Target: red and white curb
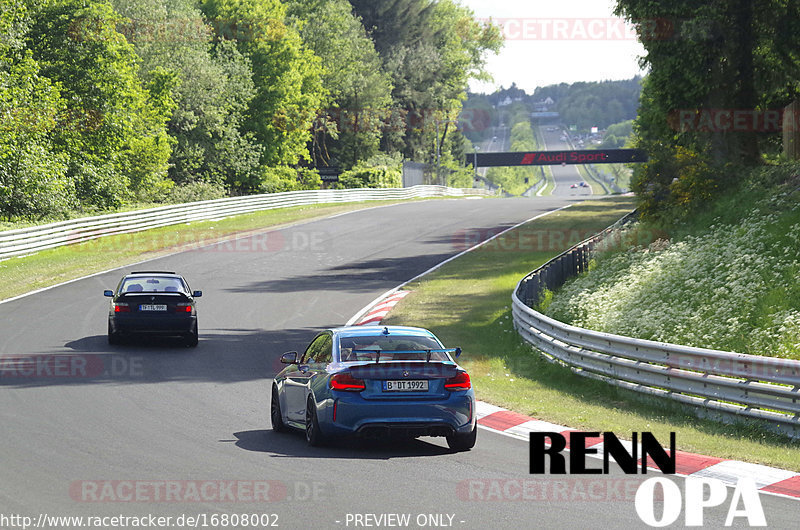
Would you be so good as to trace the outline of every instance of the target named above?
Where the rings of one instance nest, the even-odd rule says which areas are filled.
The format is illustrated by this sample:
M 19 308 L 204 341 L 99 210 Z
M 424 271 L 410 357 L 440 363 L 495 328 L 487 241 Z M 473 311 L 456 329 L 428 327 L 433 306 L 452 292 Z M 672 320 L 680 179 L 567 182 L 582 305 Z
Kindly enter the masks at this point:
M 379 325 L 397 303 L 412 291 L 399 290 L 385 295 L 377 301 L 369 305 L 367 310 L 362 312 L 363 316 L 359 316 L 356 321 L 352 325 L 360 326 L 361 325 Z
M 717 479 L 729 485 L 735 486 L 740 478 L 752 479 L 761 492 L 800 499 L 800 473 L 770 467 L 762 465 L 701 455 L 677 450 L 676 459 L 676 475 Z M 479 425 L 486 429 L 526 441 L 530 440 L 530 432 L 556 432 L 568 437 L 567 433 L 577 430 L 546 422 L 479 401 L 476 407 Z M 597 454 L 588 455 L 603 459 L 603 447 L 602 438 L 586 438 L 586 446 L 597 450 Z M 621 441 L 628 451 L 632 452 L 632 442 Z
M 388 296 L 376 305 L 370 309 L 367 313 L 356 325 L 379 325 L 397 303 L 410 293 L 412 291 L 406 291 L 400 290 Z

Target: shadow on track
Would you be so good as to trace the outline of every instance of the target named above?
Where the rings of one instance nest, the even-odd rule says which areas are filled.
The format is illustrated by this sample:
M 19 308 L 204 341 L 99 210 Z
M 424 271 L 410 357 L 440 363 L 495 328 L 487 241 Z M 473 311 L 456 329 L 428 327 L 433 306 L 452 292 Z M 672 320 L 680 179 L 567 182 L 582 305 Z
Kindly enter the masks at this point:
M 50 352 L 20 353 L 0 356 L 0 387 L 31 387 L 97 384 L 136 384 L 170 382 L 209 382 L 230 383 L 271 378 L 285 366 L 279 362 L 282 353 L 304 347 L 319 330 L 306 328 L 273 331 L 232 329 L 201 330 L 199 345 L 195 348 L 186 348 L 179 339 L 154 337 L 130 338 L 120 345 L 109 346 L 105 335 L 95 335 L 67 342 L 62 349 Z
M 305 292 L 338 291 L 357 293 L 381 291 L 386 289 L 386 285 L 397 285 L 445 260 L 458 252 L 454 247 L 452 252 L 428 255 L 422 255 L 400 258 L 390 258 L 353 262 L 329 268 L 321 275 L 285 277 L 280 279 L 252 282 L 237 288 L 226 289 L 227 292 L 246 294 L 257 294 L 265 292 L 290 293 Z
M 243 450 L 266 453 L 273 458 L 329 458 L 387 460 L 397 458 L 411 458 L 415 457 L 448 455 L 454 453 L 449 448 L 425 441 L 430 439 L 373 439 L 345 438 L 331 442 L 323 447 L 311 447 L 306 443 L 303 433 L 297 432 L 278 433 L 271 430 L 254 430 L 233 433 L 237 440 L 235 445 Z

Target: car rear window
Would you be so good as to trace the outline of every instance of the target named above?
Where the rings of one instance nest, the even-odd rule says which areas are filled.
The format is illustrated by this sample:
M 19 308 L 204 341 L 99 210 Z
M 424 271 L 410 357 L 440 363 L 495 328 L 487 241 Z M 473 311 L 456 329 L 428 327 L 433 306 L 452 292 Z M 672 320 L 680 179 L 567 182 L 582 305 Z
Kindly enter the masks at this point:
M 142 292 L 174 292 L 187 293 L 183 283 L 179 278 L 169 277 L 162 277 L 155 276 L 151 277 L 133 277 L 125 278 L 121 287 L 121 293 Z
M 395 336 L 377 335 L 376 336 L 340 337 L 340 355 L 342 361 L 370 361 L 376 359 L 376 351 L 380 351 L 380 361 L 412 361 L 416 360 L 423 361 L 427 359 L 426 350 L 443 349 L 441 344 L 433 338 L 428 336 L 417 336 L 399 335 Z M 448 355 L 441 352 L 432 352 L 431 361 L 449 361 Z

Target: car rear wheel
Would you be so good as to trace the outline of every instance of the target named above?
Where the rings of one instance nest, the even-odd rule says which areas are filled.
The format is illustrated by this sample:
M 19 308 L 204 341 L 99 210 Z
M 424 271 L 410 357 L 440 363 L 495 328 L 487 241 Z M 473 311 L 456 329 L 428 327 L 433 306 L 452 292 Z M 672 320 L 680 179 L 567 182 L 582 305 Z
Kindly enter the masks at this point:
M 186 335 L 185 340 L 185 345 L 188 347 L 196 347 L 199 341 L 198 328 L 195 322 L 193 329 L 190 333 Z
M 460 452 L 463 451 L 468 451 L 473 448 L 476 442 L 477 432 L 477 425 L 475 425 L 470 433 L 464 434 L 456 433 L 446 437 L 448 445 L 451 450 Z
M 320 430 L 316 411 L 316 407 L 314 403 L 313 398 L 309 397 L 307 404 L 306 415 L 305 413 L 306 424 L 305 433 L 308 444 L 315 447 L 323 445 L 325 440 Z
M 270 412 L 272 429 L 278 432 L 285 432 L 286 427 L 283 421 L 280 406 L 279 396 L 277 387 L 274 383 L 272 387 L 271 408 Z
M 118 334 L 113 332 L 110 322 L 108 324 L 108 344 L 111 345 L 116 345 L 120 343 L 120 338 Z

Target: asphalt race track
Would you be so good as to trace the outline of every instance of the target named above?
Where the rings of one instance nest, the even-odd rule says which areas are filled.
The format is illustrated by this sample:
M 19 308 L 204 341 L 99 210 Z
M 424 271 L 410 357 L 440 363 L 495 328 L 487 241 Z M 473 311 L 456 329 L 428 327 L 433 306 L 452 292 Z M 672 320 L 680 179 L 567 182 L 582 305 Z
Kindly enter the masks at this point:
M 552 193 L 553 196 L 560 197 L 588 196 L 592 194 L 592 187 L 585 187 L 571 188 L 570 186 L 584 181 L 575 165 L 554 165 L 549 167 L 551 168 L 556 186 Z M 552 131 L 548 131 L 548 126 L 539 126 L 541 133 L 546 145 L 544 149 L 549 151 L 558 150 L 571 150 L 572 148 L 567 142 L 561 139 L 562 131 L 560 127 L 556 130 Z
M 407 443 L 348 442 L 325 448 L 308 448 L 301 434 L 274 434 L 270 429 L 268 395 L 281 352 L 303 347 L 318 329 L 343 323 L 376 296 L 462 250 L 464 243 L 579 199 L 559 198 L 428 201 L 374 208 L 297 226 L 228 244 L 169 256 L 124 270 L 174 270 L 185 274 L 192 288 L 205 291 L 199 302 L 200 345 L 192 350 L 166 340 L 152 340 L 111 347 L 105 342 L 107 301 L 102 292 L 115 286 L 123 271 L 102 274 L 0 305 L 0 485 L 0 515 L 97 516 L 204 516 L 198 527 L 224 527 L 223 523 L 211 524 L 211 515 L 276 514 L 280 528 L 353 528 L 369 514 L 410 514 L 410 527 L 438 524 L 458 528 L 643 528 L 624 485 L 647 477 L 612 475 L 591 477 L 608 494 L 603 500 L 582 500 L 577 491 L 586 491 L 588 477 L 528 475 L 528 444 L 481 429 L 474 451 L 451 454 L 443 439 L 423 439 Z M 796 526 L 797 502 L 764 494 L 761 498 L 770 527 L 788 528 Z M 728 504 L 705 513 L 707 526 L 722 527 Z M 535 480 L 525 498 L 520 488 L 523 480 Z

